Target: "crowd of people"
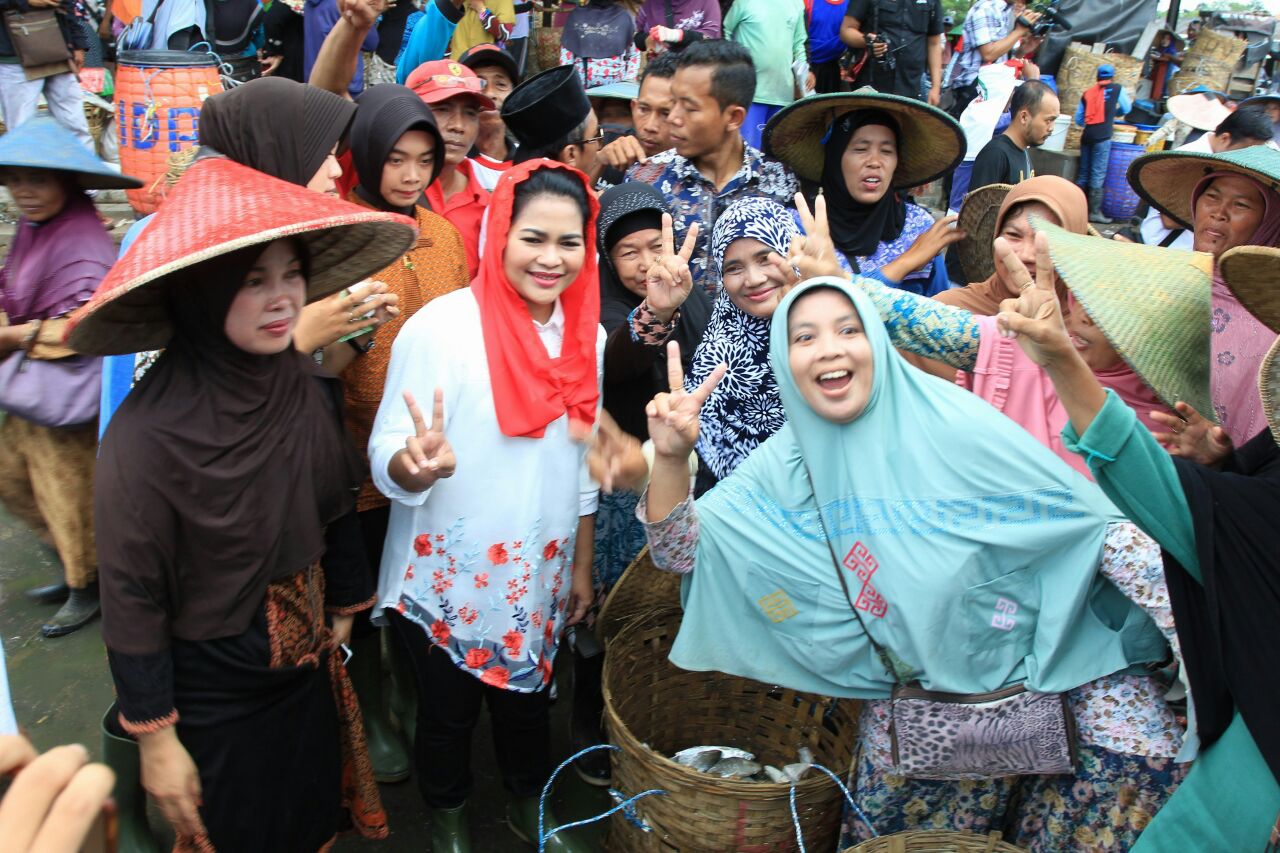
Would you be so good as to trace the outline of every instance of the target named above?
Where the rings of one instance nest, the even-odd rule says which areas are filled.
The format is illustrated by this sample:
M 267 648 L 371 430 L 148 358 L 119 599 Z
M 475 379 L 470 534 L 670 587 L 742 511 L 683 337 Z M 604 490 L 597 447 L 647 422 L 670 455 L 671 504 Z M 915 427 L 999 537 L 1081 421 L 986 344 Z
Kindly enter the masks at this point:
M 306 16 L 332 19 L 301 62 L 308 84 L 274 73 L 207 98 L 197 153 L 156 213 L 134 224 L 118 252 L 94 208 L 93 191 L 142 185 L 94 156 L 60 116 L 11 119 L 0 141 L 0 176 L 21 219 L 0 275 L 0 502 L 57 552 L 63 578 L 27 593 L 51 609 L 42 633 L 56 639 L 100 619 L 116 701 L 102 719 L 123 849 L 155 850 L 144 802 L 158 804 L 182 851 L 324 851 L 340 833 L 419 832 L 437 853 L 469 852 L 474 729 L 487 706 L 511 830 L 530 845 L 560 823 L 538 803 L 553 767 L 549 709 L 557 665 L 572 656 L 572 745 L 602 743 L 602 651 L 591 632 L 601 600 L 646 548 L 655 567 L 682 576 L 684 614 L 671 662 L 862 703 L 851 786 L 840 848 L 908 829 L 997 832 L 1026 851 L 1265 850 L 1280 823 L 1280 718 L 1266 643 L 1280 605 L 1271 571 L 1280 486 L 1280 161 L 1266 104 L 1234 109 L 1198 92 L 1173 105 L 1203 137 L 1135 161 L 1129 181 L 1151 210 L 1132 240 L 1102 237 L 1095 163 L 1129 98 L 1105 64 L 1076 116 L 1085 129 L 1079 182 L 1035 173 L 1028 150 L 1046 139 L 1060 108 L 1053 88 L 1027 74 L 976 160 L 954 111 L 976 95 L 980 67 L 1035 53 L 1034 13 L 989 0 L 970 9 L 943 108 L 941 6 L 838 3 L 649 0 L 636 9 L 594 0 L 567 14 L 560 66 L 526 78 L 520 14 L 509 0 L 439 0 L 400 16 L 399 52 L 376 50 L 392 11 L 368 0 L 308 1 Z M 105 794 L 104 776 L 74 750 L 38 760 L 21 740 L 0 740 L 0 769 L 46 767 L 23 773 L 0 807 L 0 824 L 26 839 L 63 837 L 81 822 L 44 825 L 11 803 Z M 407 827 L 383 807 L 378 785 L 415 779 L 429 826 Z M 953 213 L 929 211 L 912 190 L 966 178 Z M 869 87 L 850 91 L 836 42 L 862 52 Z M 598 751 L 574 763 L 584 781 L 610 786 L 610 758 Z M 587 849 L 568 831 L 545 840 L 554 852 Z

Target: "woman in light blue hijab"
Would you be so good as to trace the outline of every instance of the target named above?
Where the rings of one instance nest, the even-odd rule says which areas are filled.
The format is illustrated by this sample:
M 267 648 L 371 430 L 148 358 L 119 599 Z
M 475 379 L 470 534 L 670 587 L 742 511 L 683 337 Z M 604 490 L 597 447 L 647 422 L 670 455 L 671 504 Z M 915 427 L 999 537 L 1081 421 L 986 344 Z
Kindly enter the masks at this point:
M 1101 491 L 1016 425 L 969 392 L 912 368 L 896 354 L 872 301 L 847 280 L 822 277 L 794 287 L 771 318 L 769 359 L 788 422 L 696 504 L 689 497 L 688 455 L 698 436 L 698 413 L 724 369 L 686 393 L 680 375 L 649 405 L 649 429 L 656 453 L 649 489 L 639 508 L 658 567 L 683 573 L 684 621 L 670 656 L 673 664 L 696 671 L 719 671 L 822 695 L 865 699 L 856 797 L 881 834 L 915 828 L 1000 829 L 1019 785 L 1027 796 L 1017 817 L 1018 843 L 1034 851 L 1063 850 L 1062 814 L 1034 811 L 1049 803 L 1081 806 L 1065 820 L 1087 826 L 1114 805 L 1132 826 L 1138 811 L 1153 812 L 1169 793 L 1172 756 L 1131 755 L 1107 727 L 1111 709 L 1081 709 L 1108 679 L 1132 679 L 1131 691 L 1158 696 L 1159 690 L 1141 668 L 1166 658 L 1167 644 L 1153 621 L 1098 572 L 1110 526 L 1123 520 Z M 1068 693 L 1081 730 L 1077 775 L 932 782 L 895 778 L 887 747 L 888 697 L 898 678 L 948 693 L 982 693 L 1022 683 L 1033 693 Z M 1145 703 L 1144 727 L 1176 731 L 1176 723 L 1152 702 Z M 1063 798 L 1083 781 L 1099 788 L 1098 797 Z M 1103 789 L 1129 779 L 1128 803 Z M 885 650 L 898 676 L 890 673 L 867 633 Z

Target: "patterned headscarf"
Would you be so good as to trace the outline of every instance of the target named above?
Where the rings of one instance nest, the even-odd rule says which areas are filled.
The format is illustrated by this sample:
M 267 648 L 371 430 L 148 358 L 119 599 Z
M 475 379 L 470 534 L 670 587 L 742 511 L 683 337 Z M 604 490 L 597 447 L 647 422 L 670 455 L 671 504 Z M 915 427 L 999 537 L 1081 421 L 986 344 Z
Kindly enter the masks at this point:
M 704 336 L 694 355 L 686 386 L 691 389 L 701 384 L 720 362 L 726 364 L 729 370 L 702 408 L 697 451 L 702 461 L 718 479 L 723 479 L 759 445 L 782 427 L 786 420 L 778 389 L 768 362 L 770 320 L 748 315 L 735 306 L 721 286 Z M 776 201 L 755 197 L 734 201 L 717 220 L 711 239 L 711 269 L 722 276 L 725 253 L 734 241 L 745 238 L 758 240 L 785 257 L 798 231 L 789 212 Z

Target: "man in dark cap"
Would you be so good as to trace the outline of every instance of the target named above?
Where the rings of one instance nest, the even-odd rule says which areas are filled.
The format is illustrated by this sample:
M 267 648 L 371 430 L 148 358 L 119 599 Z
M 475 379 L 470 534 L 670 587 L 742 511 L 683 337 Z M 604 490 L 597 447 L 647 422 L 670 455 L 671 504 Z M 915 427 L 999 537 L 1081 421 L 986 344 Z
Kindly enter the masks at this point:
M 502 119 L 519 144 L 512 158 L 514 164 L 540 157 L 555 160 L 580 169 L 593 180 L 597 177 L 597 156 L 603 136 L 600 132 L 600 126 L 580 77 L 573 66 L 559 66 L 532 77 L 516 88 L 507 98 L 501 109 Z
M 519 83 L 521 77 L 514 56 L 495 44 L 485 43 L 473 47 L 461 57 L 460 63 L 472 70 L 485 81 L 485 94 L 494 102 L 496 109 L 481 112 L 479 134 L 470 155 L 477 178 L 486 189 L 492 190 L 501 174 L 509 165 L 516 143 L 507 130 L 500 113 L 503 103 Z

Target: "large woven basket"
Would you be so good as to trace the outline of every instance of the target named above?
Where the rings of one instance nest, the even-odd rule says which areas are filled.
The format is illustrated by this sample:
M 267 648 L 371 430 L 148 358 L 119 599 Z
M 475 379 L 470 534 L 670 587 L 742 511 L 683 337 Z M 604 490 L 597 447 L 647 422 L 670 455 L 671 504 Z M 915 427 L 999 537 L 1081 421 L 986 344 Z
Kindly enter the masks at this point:
M 659 570 L 651 559 L 649 547 L 645 546 L 636 558 L 620 577 L 604 602 L 597 621 L 597 636 L 607 646 L 623 627 L 634 619 L 657 610 L 668 610 L 680 607 L 680 593 L 681 577 L 676 574 Z
M 1193 56 L 1202 56 L 1229 62 L 1233 66 L 1239 60 L 1247 45 L 1246 41 L 1236 36 L 1232 33 L 1209 29 L 1201 29 L 1188 53 L 1188 60 Z
M 1026 853 L 1023 849 L 1001 840 L 999 833 L 994 832 L 984 836 L 960 832 L 931 830 L 927 831 L 910 831 L 876 838 L 847 849 L 843 853 Z
M 1235 62 L 1207 56 L 1188 55 L 1178 71 L 1171 80 L 1169 90 L 1173 94 L 1180 94 L 1200 84 L 1214 91 L 1225 91 L 1229 86 Z
M 1097 69 L 1104 64 L 1112 64 L 1116 70 L 1114 82 L 1122 86 L 1130 95 L 1134 94 L 1141 75 L 1143 61 L 1127 55 L 1116 53 L 1094 54 L 1091 46 L 1073 42 L 1067 47 L 1056 79 L 1062 114 L 1073 115 L 1084 91 L 1097 82 Z
M 678 610 L 671 609 L 634 620 L 619 632 L 608 649 L 604 675 L 605 718 L 611 742 L 621 748 L 613 756 L 614 783 L 621 791 L 665 790 L 667 795 L 646 798 L 637 804 L 637 812 L 655 831 L 643 835 L 620 814 L 612 818 L 610 850 L 692 853 L 734 853 L 745 850 L 797 850 L 789 803 L 790 785 L 720 779 L 678 764 L 665 756 L 695 745 L 735 746 L 755 753 L 759 762 L 779 767 L 795 762 L 800 746 L 808 746 L 818 763 L 839 774 L 847 771 L 853 759 L 860 702 L 833 700 L 718 673 L 681 671 L 667 660 L 681 620 Z M 797 785 L 797 809 L 808 850 L 834 850 L 838 840 L 843 798 L 834 782 L 816 772 Z

